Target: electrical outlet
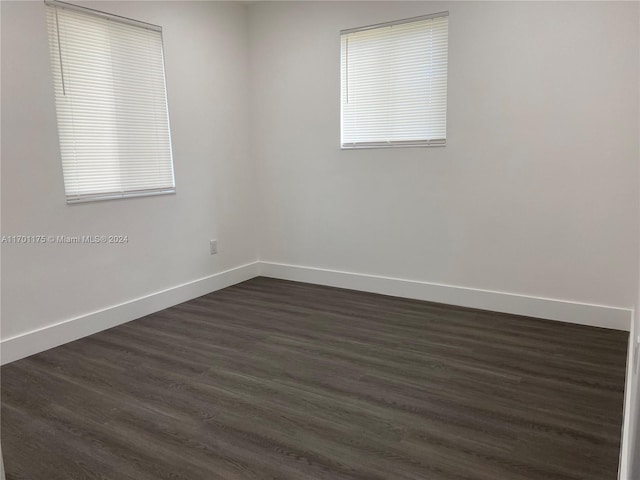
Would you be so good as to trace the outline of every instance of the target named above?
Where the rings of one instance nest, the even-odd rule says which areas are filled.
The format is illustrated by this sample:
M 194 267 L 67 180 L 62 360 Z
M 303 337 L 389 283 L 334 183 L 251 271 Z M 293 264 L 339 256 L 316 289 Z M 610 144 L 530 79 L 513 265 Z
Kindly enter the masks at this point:
M 213 239 L 211 240 L 210 241 L 210 254 L 212 255 L 217 254 L 217 240 Z

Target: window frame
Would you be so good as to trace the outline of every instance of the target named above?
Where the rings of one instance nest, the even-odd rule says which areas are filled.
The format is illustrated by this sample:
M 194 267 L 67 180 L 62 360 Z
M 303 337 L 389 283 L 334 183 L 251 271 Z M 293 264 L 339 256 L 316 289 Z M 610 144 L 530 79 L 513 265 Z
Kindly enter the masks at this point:
M 130 26 L 157 32 L 159 36 L 159 51 L 162 79 L 159 74 L 156 79 L 162 86 L 163 95 L 155 99 L 164 99 L 164 105 L 160 104 L 160 108 L 166 111 L 166 134 L 164 151 L 168 158 L 164 160 L 165 177 L 171 181 L 158 181 L 156 186 L 137 188 L 133 179 L 121 170 L 117 177 L 122 184 L 128 181 L 135 185 L 123 186 L 117 191 L 95 191 L 90 193 L 68 192 L 67 184 L 79 173 L 66 173 L 63 165 L 64 188 L 67 204 L 85 203 L 119 199 L 175 194 L 176 192 L 174 158 L 169 111 L 169 105 L 167 88 L 163 31 L 161 26 L 106 12 L 57 0 L 43 0 L 47 9 L 51 8 L 55 9 L 55 27 L 51 25 L 47 18 L 48 29 L 55 28 L 57 38 L 57 45 L 50 45 L 51 69 L 59 68 L 62 81 L 63 93 L 65 88 L 64 70 L 58 18 L 58 9 L 63 9 Z M 60 160 L 64 165 L 62 146 L 62 136 L 61 129 L 57 81 L 54 74 L 54 85 L 56 101 L 56 122 L 60 146 Z M 111 144 L 116 149 L 122 146 L 117 140 Z M 52 53 L 55 48 L 58 53 L 58 58 Z M 159 124 L 151 123 L 151 128 Z M 83 178 L 95 175 L 90 173 Z M 51 42 L 51 37 L 49 32 L 49 42 Z M 74 134 L 68 134 L 73 139 Z M 114 165 L 119 161 L 114 159 Z M 142 182 L 138 181 L 138 187 Z
M 444 125 L 445 131 L 444 138 L 440 139 L 410 140 L 379 141 L 361 142 L 344 142 L 344 136 L 345 124 L 344 101 L 345 83 L 347 74 L 343 69 L 343 37 L 348 34 L 378 29 L 439 18 L 447 17 L 447 45 L 446 49 L 447 59 L 447 65 L 445 77 L 445 84 L 448 88 L 448 24 L 449 11 L 444 11 L 436 13 L 383 22 L 359 27 L 345 29 L 340 31 L 340 150 L 347 150 L 393 148 L 432 147 L 443 147 L 447 145 L 446 136 L 446 131 L 448 116 L 448 89 L 446 87 L 444 114 Z

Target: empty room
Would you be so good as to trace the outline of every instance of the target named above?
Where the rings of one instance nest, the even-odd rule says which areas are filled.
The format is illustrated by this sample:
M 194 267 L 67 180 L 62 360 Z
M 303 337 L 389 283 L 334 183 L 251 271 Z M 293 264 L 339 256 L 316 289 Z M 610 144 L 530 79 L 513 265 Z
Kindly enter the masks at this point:
M 0 0 L 1 187 L 0 450 L 1 480 L 640 480 L 640 3 L 635 1 L 232 1 Z

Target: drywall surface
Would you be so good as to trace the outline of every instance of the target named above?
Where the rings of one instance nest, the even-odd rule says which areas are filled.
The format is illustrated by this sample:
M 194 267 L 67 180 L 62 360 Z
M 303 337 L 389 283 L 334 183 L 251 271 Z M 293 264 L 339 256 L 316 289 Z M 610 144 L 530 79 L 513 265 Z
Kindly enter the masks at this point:
M 119 245 L 2 245 L 2 339 L 6 339 L 215 274 L 257 260 L 335 270 L 630 309 L 635 300 L 637 231 L 636 200 L 638 188 L 638 46 L 637 4 L 632 2 L 258 2 L 248 6 L 222 2 L 87 2 L 92 7 L 163 26 L 177 195 L 67 206 L 64 197 L 43 2 L 2 2 L 2 235 L 128 235 L 128 243 Z M 339 30 L 444 10 L 450 11 L 448 142 L 447 147 L 346 151 L 339 150 Z M 208 240 L 218 238 L 218 256 L 208 255 Z
M 638 282 L 639 286 L 636 299 L 632 330 L 633 336 L 630 343 L 636 346 L 633 347 L 633 353 L 630 357 L 632 365 L 632 380 L 631 385 L 627 384 L 626 388 L 630 388 L 632 393 L 631 395 L 630 406 L 626 413 L 631 415 L 629 424 L 631 428 L 628 452 L 628 459 L 622 459 L 623 463 L 628 461 L 629 478 L 624 480 L 631 480 L 640 479 L 640 266 L 639 264 Z M 640 127 L 637 132 L 639 146 L 640 144 Z M 637 21 L 640 26 L 640 10 L 637 16 Z M 640 48 L 638 54 L 638 59 L 640 63 Z M 640 98 L 638 105 L 640 117 Z M 638 89 L 640 93 L 640 82 L 638 82 Z M 638 160 L 640 163 L 640 154 Z M 640 241 L 638 246 L 640 249 Z
M 261 255 L 263 261 L 368 274 L 586 303 L 629 308 L 635 303 L 637 233 L 638 151 L 638 4 L 630 2 L 258 2 L 249 8 L 251 67 L 252 153 L 259 167 Z M 449 10 L 448 142 L 447 147 L 350 150 L 340 150 L 340 30 Z
M 638 379 L 639 358 L 638 357 L 636 343 L 640 326 L 640 316 L 638 310 L 636 309 L 631 320 L 626 373 L 624 407 L 624 417 L 622 431 L 618 480 L 638 480 L 640 472 L 640 457 L 637 445 L 640 428 L 640 383 Z
M 66 205 L 59 151 L 44 2 L 2 2 L 1 22 L 2 235 L 127 235 L 128 244 L 90 244 L 2 245 L 2 338 L 5 339 L 227 270 L 256 260 L 255 207 L 255 172 L 248 151 L 248 59 L 245 6 L 237 3 L 201 2 L 87 2 L 90 7 L 162 26 L 177 194 L 75 205 Z M 218 239 L 218 256 L 209 255 L 209 239 Z

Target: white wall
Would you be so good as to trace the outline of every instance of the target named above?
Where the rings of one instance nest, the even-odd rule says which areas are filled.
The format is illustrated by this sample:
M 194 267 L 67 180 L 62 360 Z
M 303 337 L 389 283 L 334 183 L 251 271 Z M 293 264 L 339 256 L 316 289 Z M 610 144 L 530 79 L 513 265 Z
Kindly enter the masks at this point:
M 252 151 L 259 164 L 261 260 L 628 308 L 634 304 L 636 279 L 638 163 L 638 4 L 619 2 L 450 2 L 261 2 L 249 8 L 251 64 Z M 448 145 L 444 148 L 422 148 L 345 151 L 339 150 L 339 31 L 345 28 L 449 10 L 449 72 Z
M 635 358 L 631 357 L 632 381 L 626 386 L 631 390 L 630 405 L 626 412 L 630 417 L 628 421 L 628 425 L 631 429 L 628 439 L 628 449 L 626 453 L 629 455 L 628 459 L 624 459 L 623 462 L 628 462 L 628 468 L 629 474 L 626 480 L 635 480 L 640 479 L 640 383 L 639 379 L 640 363 L 640 354 L 636 354 Z M 634 322 L 635 322 L 633 330 L 634 334 L 634 338 L 631 343 L 637 342 L 638 337 L 640 337 L 640 312 L 635 315 Z
M 620 480 L 635 480 L 640 479 L 640 266 L 639 264 L 638 287 L 630 341 L 629 369 L 631 374 L 631 380 L 628 375 L 626 389 L 631 393 L 625 398 L 628 402 L 625 413 L 625 425 L 626 429 L 623 433 L 623 448 L 621 462 L 623 472 L 627 473 L 627 477 Z M 636 18 L 640 25 L 640 11 Z M 640 127 L 638 132 L 638 142 L 640 145 Z M 640 63 L 640 48 L 637 55 Z M 638 196 L 640 208 L 640 191 Z M 640 92 L 640 81 L 637 86 Z M 640 101 L 638 107 L 640 113 Z M 640 242 L 638 245 L 640 253 Z M 640 155 L 637 160 L 640 162 Z
M 631 444 L 630 451 L 632 455 L 631 466 L 631 473 L 629 480 L 640 479 L 640 413 L 640 383 L 636 377 L 636 390 L 634 402 L 632 407 L 635 411 L 635 423 L 633 440 Z M 637 323 L 636 327 L 636 331 L 640 331 L 640 327 Z
M 298 2 L 259 2 L 251 5 L 211 2 L 89 2 L 95 8 L 163 25 L 178 194 L 169 196 L 66 206 L 58 150 L 43 2 L 2 2 L 2 234 L 127 234 L 131 243 L 118 246 L 73 245 L 3 246 L 3 340 L 257 260 L 331 269 L 630 309 L 635 301 L 637 232 L 636 199 L 638 188 L 638 4 L 630 2 Z M 339 29 L 445 10 L 450 11 L 449 144 L 444 148 L 343 151 L 339 149 Z M 219 256 L 208 255 L 208 239 L 219 238 Z
M 2 1 L 1 103 L 2 125 L 2 234 L 92 234 L 122 234 L 130 237 L 127 245 L 2 245 L 2 339 L 8 338 L 197 279 L 256 260 L 255 199 L 255 170 L 248 154 L 248 59 L 245 6 L 237 3 L 197 2 L 90 2 L 91 7 L 163 26 L 167 84 L 177 191 L 175 195 L 66 206 L 59 152 L 44 3 Z M 209 241 L 218 238 L 219 255 L 209 256 Z

